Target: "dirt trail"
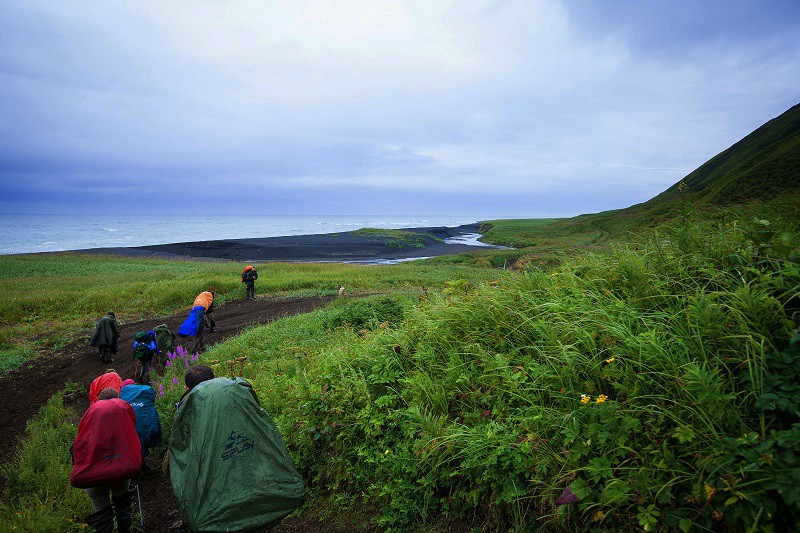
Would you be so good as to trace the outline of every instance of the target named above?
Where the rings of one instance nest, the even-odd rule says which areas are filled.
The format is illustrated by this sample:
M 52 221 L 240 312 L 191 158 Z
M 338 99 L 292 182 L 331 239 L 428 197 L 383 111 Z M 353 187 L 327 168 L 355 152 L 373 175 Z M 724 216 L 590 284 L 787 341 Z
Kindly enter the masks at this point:
M 133 377 L 132 347 L 133 337 L 138 331 L 147 330 L 165 322 L 174 333 L 187 316 L 188 310 L 175 315 L 132 323 L 123 324 L 116 362 L 102 363 L 96 349 L 87 346 L 88 338 L 76 340 L 56 352 L 36 359 L 22 368 L 0 377 L 0 441 L 8 444 L 0 448 L 0 464 L 11 460 L 27 422 L 52 395 L 63 389 L 66 382 L 83 383 L 87 391 L 92 380 L 111 366 L 124 378 Z M 328 303 L 331 298 L 313 297 L 278 301 L 262 299 L 226 303 L 215 310 L 216 332 L 205 332 L 205 343 L 210 345 L 236 335 L 248 326 L 267 323 L 286 316 L 311 311 Z M 179 519 L 170 481 L 159 472 L 141 480 L 140 489 L 146 532 L 151 533 L 177 531 Z M 80 414 L 88 407 L 88 398 L 82 398 L 75 406 Z M 188 348 L 193 340 L 176 338 L 177 342 Z M 286 531 L 308 530 L 300 524 L 292 525 Z

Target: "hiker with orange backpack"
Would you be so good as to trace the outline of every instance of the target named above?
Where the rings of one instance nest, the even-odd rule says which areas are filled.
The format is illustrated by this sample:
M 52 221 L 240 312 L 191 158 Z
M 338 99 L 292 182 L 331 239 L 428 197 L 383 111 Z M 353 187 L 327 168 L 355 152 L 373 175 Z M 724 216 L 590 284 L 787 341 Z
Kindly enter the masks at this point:
M 252 265 L 247 265 L 243 271 L 241 277 L 241 282 L 245 283 L 246 289 L 246 299 L 255 299 L 254 287 L 254 283 L 258 278 L 258 274 L 256 270 Z
M 204 291 L 197 296 L 193 304 L 192 310 L 187 318 L 178 329 L 178 337 L 189 337 L 193 336 L 195 340 L 189 352 L 196 353 L 204 347 L 203 334 L 204 327 L 208 326 L 211 332 L 215 331 L 215 322 L 213 318 L 209 316 L 212 312 L 214 308 L 214 292 L 210 291 Z

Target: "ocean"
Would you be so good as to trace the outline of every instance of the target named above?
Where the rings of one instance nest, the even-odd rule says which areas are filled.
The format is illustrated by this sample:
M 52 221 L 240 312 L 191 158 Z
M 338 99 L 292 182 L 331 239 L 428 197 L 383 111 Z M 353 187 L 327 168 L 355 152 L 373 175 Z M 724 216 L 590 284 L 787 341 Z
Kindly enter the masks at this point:
M 415 227 L 457 226 L 476 222 L 479 218 L 450 216 L 388 216 L 382 215 L 342 216 L 214 216 L 202 217 L 183 215 L 0 215 L 0 255 L 71 250 L 106 247 L 125 247 L 209 240 L 285 236 L 344 232 L 367 227 L 391 229 Z

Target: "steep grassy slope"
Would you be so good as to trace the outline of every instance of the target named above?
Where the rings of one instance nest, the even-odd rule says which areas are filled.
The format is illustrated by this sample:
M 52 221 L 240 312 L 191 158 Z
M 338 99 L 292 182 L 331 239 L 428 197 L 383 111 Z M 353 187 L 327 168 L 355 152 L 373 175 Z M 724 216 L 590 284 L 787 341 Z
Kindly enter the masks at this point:
M 633 233 L 652 228 L 689 210 L 738 207 L 745 210 L 755 204 L 766 204 L 785 215 L 797 217 L 800 209 L 800 103 L 768 122 L 702 165 L 682 180 L 648 201 L 623 209 L 583 215 L 567 219 L 537 219 L 482 222 L 482 228 L 486 242 L 518 247 L 533 246 L 554 246 L 571 247 L 601 244 L 611 239 L 628 239 Z
M 687 196 L 695 204 L 701 204 L 725 206 L 750 203 L 754 201 L 768 202 L 782 195 L 795 196 L 800 188 L 800 104 L 794 106 L 778 117 L 771 120 L 744 138 L 705 163 L 682 180 Z M 633 212 L 645 212 L 668 215 L 676 212 L 681 202 L 681 184 L 678 183 L 644 204 L 630 208 Z

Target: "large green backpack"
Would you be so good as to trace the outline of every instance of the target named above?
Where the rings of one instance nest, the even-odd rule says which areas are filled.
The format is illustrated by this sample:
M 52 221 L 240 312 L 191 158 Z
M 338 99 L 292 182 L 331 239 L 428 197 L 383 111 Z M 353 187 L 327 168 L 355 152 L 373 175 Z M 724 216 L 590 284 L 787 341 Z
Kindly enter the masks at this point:
M 154 331 L 156 335 L 156 342 L 158 347 L 162 354 L 166 354 L 168 352 L 174 352 L 175 348 L 175 335 L 171 332 L 166 324 L 162 324 L 155 327 Z
M 178 408 L 173 422 L 169 455 L 170 478 L 182 520 L 190 531 L 219 532 L 226 531 L 255 532 L 270 528 L 303 504 L 305 491 L 303 479 L 294 467 L 279 430 L 262 408 L 250 384 L 242 378 L 216 378 L 199 384 L 188 393 Z

